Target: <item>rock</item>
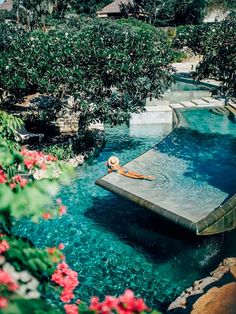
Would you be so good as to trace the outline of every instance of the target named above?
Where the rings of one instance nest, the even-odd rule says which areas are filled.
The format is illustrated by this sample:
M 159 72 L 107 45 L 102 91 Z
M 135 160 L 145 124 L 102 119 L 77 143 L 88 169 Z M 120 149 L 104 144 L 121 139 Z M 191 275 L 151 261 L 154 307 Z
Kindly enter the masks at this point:
M 231 274 L 233 275 L 236 280 L 236 264 L 234 267 L 233 265 L 230 269 Z
M 207 290 L 207 287 L 221 279 L 224 275 L 230 271 L 232 275 L 236 278 L 236 258 L 226 258 L 219 265 L 215 270 L 210 273 L 211 276 L 209 276 L 200 280 L 195 281 L 192 286 L 192 287 L 186 289 L 176 300 L 171 303 L 168 309 L 168 311 L 178 308 L 186 308 L 186 307 L 188 303 L 188 298 L 195 295 L 200 295 L 204 293 L 204 290 Z M 216 314 L 213 312 L 207 312 L 210 314 Z M 222 312 L 221 314 L 223 313 L 227 313 L 228 314 L 227 312 Z M 236 298 L 236 293 L 235 295 L 235 300 Z
M 222 313 L 229 314 L 235 314 L 236 310 L 236 283 L 232 281 L 232 283 L 227 284 L 219 288 L 216 287 L 212 288 L 205 294 L 198 299 L 193 306 L 193 311 L 192 309 L 191 314 L 224 314 Z
M 230 257 L 232 258 L 228 258 L 224 259 L 222 264 L 225 266 L 232 267 L 232 266 L 236 266 L 236 258 L 234 257 Z
M 79 164 L 76 158 L 72 158 L 68 160 L 68 164 L 73 167 L 76 168 L 77 168 Z
M 78 155 L 76 158 L 76 159 L 78 163 L 78 165 L 82 165 L 84 163 L 85 159 L 83 155 Z

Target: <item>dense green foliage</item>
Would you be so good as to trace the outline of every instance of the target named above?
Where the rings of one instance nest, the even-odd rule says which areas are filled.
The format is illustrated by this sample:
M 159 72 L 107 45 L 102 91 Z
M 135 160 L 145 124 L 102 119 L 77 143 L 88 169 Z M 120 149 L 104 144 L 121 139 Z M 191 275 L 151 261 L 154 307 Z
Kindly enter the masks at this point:
M 173 0 L 134 0 L 134 4 L 123 5 L 123 9 L 124 15 L 130 13 L 134 16 L 138 17 L 140 12 L 144 13 L 144 17 L 147 22 L 156 25 L 176 25 L 193 24 L 197 24 L 201 23 L 204 17 L 206 7 L 207 3 L 207 0 L 187 0 L 183 1 Z
M 55 264 L 52 260 L 50 254 L 45 250 L 40 249 L 34 247 L 32 243 L 24 239 L 18 238 L 14 236 L 9 237 L 4 237 L 5 240 L 7 240 L 12 250 L 8 250 L 5 254 L 5 258 L 10 261 L 12 266 L 18 271 L 22 271 L 26 269 L 33 275 L 40 280 L 43 275 L 48 277 L 52 274 L 55 268 Z
M 82 111 L 83 117 L 79 120 L 85 124 L 95 121 L 108 122 L 112 124 L 127 122 L 131 113 L 143 110 L 145 99 L 150 96 L 160 97 L 171 83 L 171 67 L 172 53 L 165 33 L 144 23 L 132 26 L 125 22 L 104 21 L 95 19 L 81 25 L 79 29 L 66 29 L 51 31 L 47 33 L 40 32 L 22 33 L 13 43 L 10 39 L 7 43 L 9 49 L 1 51 L 0 58 L 0 89 L 18 98 L 31 93 L 39 92 L 52 95 L 60 99 L 67 95 L 72 95 L 75 99 L 75 109 Z
M 236 16 L 233 12 L 226 20 L 221 22 L 201 25 L 197 26 L 182 26 L 177 29 L 177 35 L 173 42 L 173 47 L 180 49 L 186 47 L 190 48 L 194 53 L 203 55 L 203 59 L 200 63 L 197 69 L 197 75 L 198 79 L 209 78 L 213 78 L 222 81 L 223 90 L 226 94 L 233 95 L 236 93 L 236 39 Z
M 20 22 L 23 24 L 27 25 L 27 29 L 30 30 L 38 27 L 42 25 L 44 29 L 45 27 L 46 16 L 53 13 L 57 3 L 57 0 L 14 0 L 13 5 L 14 10 L 16 14 L 16 19 L 18 24 Z
M 96 12 L 97 11 L 101 9 L 108 4 L 112 2 L 111 0 L 70 0 L 68 1 L 72 9 L 73 9 L 79 14 L 83 14 L 94 15 Z
M 197 25 L 193 25 L 179 26 L 177 29 L 176 36 L 173 41 L 173 47 L 176 49 L 181 49 L 185 47 L 187 47 L 191 49 L 195 54 L 202 54 L 205 49 L 207 40 L 208 40 L 212 31 L 214 32 L 215 28 L 214 24 L 210 23 L 204 23 L 206 24 Z
M 6 19 L 10 19 L 14 18 L 14 13 L 10 11 L 4 10 L 0 10 L 0 23 L 4 23 Z
M 210 35 L 208 31 L 208 36 L 204 42 L 205 46 L 203 52 L 203 60 L 200 64 L 197 70 L 197 77 L 200 79 L 212 77 L 222 81 L 223 91 L 225 93 L 228 95 L 236 95 L 236 14 L 233 14 L 221 23 L 218 24 L 212 29 Z
M 22 126 L 23 125 L 23 121 L 20 119 L 11 115 L 10 115 L 3 111 L 0 111 L 0 137 L 5 140 L 15 141 L 16 137 L 16 129 Z

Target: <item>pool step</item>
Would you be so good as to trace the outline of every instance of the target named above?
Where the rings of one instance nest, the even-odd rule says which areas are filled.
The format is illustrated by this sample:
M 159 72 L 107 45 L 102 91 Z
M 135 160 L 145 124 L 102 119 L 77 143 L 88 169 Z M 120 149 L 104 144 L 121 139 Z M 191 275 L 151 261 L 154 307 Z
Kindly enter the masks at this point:
M 192 102 L 196 105 L 200 107 L 210 106 L 211 104 L 208 102 L 207 102 L 202 99 L 193 99 Z
M 220 101 L 212 97 L 204 97 L 202 98 L 205 102 L 212 103 L 218 102 Z
M 185 107 L 181 104 L 177 103 L 175 104 L 170 104 L 170 108 L 175 109 L 183 108 Z
M 222 106 L 217 106 L 219 107 L 211 108 L 210 111 L 212 112 L 219 115 L 229 115 L 229 112 L 226 108 Z
M 230 115 L 230 111 L 227 109 L 225 109 L 224 103 L 225 103 L 224 99 L 218 99 L 211 97 L 204 97 L 200 99 L 193 99 L 190 101 L 182 101 L 179 103 L 167 104 L 160 99 L 158 103 L 155 99 L 146 103 L 146 111 L 138 114 L 131 114 L 130 125 L 143 124 L 168 123 L 173 123 L 173 115 L 172 111 L 176 109 L 209 107 L 214 114 Z M 235 119 L 235 115 L 231 112 L 233 123 Z M 234 104 L 232 108 L 236 109 L 236 104 Z M 221 108 L 218 110 L 215 108 Z M 230 104 L 232 107 L 231 103 Z
M 236 115 L 236 105 L 235 107 L 231 105 L 229 105 L 225 107 L 230 111 L 228 112 L 232 113 L 234 115 Z
M 191 101 L 183 101 L 179 103 L 181 104 L 181 105 L 185 107 L 196 107 L 196 105 Z

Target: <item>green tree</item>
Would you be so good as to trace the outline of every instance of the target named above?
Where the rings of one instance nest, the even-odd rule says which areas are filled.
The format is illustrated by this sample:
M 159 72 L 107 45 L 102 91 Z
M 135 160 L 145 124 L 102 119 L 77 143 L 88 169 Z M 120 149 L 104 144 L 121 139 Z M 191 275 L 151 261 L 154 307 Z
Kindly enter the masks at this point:
M 106 5 L 112 2 L 111 0 L 69 0 L 69 3 L 71 7 L 72 8 L 79 14 L 84 14 L 93 15 L 97 12 L 96 11 L 102 8 Z
M 187 47 L 191 49 L 193 53 L 198 54 L 202 54 L 204 51 L 207 45 L 206 44 L 207 41 L 210 36 L 210 34 L 216 30 L 215 25 L 216 24 L 208 23 L 204 23 L 206 24 L 196 25 L 189 25 L 181 26 L 177 27 L 176 35 L 174 39 L 173 40 L 173 45 L 174 49 L 182 49 L 185 47 Z
M 218 23 L 212 28 L 211 32 L 208 33 L 204 42 L 205 46 L 202 52 L 203 56 L 203 59 L 200 63 L 197 69 L 197 75 L 198 79 L 209 78 L 214 78 L 222 81 L 223 92 L 224 91 L 226 95 L 236 95 L 236 28 L 236 14 L 232 13 L 224 22 Z
M 205 13 L 206 3 L 207 0 L 185 0 L 181 1 L 175 0 L 134 0 L 133 4 L 123 5 L 123 10 L 126 6 L 127 10 L 126 13 L 131 13 L 135 16 L 138 16 L 140 11 L 143 13 L 145 12 L 146 21 L 151 24 L 156 25 L 173 25 L 194 24 L 198 24 L 202 22 Z
M 138 23 L 134 27 L 125 21 L 117 22 L 97 19 L 86 23 L 80 26 L 80 29 L 65 29 L 46 33 L 38 32 L 22 34 L 12 45 L 8 51 L 4 51 L 0 56 L 0 89 L 16 97 L 21 97 L 30 93 L 40 92 L 52 95 L 60 100 L 69 95 L 74 97 L 74 108 L 82 113 L 80 121 L 83 126 L 95 121 L 107 122 L 112 124 L 119 124 L 128 121 L 131 113 L 144 110 L 146 97 L 160 97 L 170 85 L 172 69 L 170 65 L 172 60 L 172 53 L 165 33 L 145 23 Z
M 57 0 L 15 0 L 14 3 L 14 9 L 16 13 L 16 19 L 18 24 L 21 23 L 26 25 L 27 26 L 27 30 L 31 30 L 38 27 L 41 23 L 44 31 L 46 26 L 45 24 L 46 20 L 46 16 L 52 14 L 53 10 L 55 9 L 57 4 Z

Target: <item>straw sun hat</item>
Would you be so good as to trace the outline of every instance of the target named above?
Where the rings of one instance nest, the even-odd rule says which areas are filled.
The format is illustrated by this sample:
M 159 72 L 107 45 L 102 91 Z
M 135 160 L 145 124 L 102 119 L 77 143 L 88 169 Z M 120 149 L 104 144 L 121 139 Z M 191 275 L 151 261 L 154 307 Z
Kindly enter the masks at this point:
M 112 156 L 108 159 L 108 165 L 111 167 L 117 166 L 119 163 L 119 159 L 117 158 L 118 157 Z

